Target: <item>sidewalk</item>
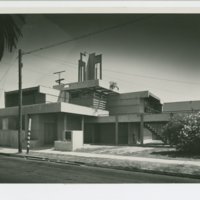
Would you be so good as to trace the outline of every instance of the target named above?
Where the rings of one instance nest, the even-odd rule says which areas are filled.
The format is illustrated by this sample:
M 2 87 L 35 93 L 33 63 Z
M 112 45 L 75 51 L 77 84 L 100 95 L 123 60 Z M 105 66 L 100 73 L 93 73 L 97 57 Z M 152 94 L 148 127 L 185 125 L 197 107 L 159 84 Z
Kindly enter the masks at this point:
M 170 160 L 153 158 L 137 157 L 130 156 L 112 155 L 100 154 L 77 152 L 69 152 L 55 151 L 52 147 L 51 149 L 35 150 L 31 150 L 28 155 L 24 152 L 20 154 L 17 151 L 17 149 L 4 148 L 0 148 L 0 154 L 11 156 L 17 156 L 24 157 L 30 159 L 35 159 L 46 160 L 52 162 L 56 162 L 74 164 L 94 166 L 110 168 L 127 170 L 140 171 L 147 171 L 149 172 L 167 174 L 181 176 L 190 176 L 194 178 L 200 178 L 200 161 Z

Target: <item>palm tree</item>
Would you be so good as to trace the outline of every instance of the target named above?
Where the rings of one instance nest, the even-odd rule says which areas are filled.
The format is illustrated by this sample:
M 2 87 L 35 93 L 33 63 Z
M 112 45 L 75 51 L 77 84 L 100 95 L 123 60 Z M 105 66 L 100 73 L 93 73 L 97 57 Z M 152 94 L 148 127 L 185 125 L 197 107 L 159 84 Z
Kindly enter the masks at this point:
M 23 25 L 25 22 L 24 16 L 20 15 L 15 15 L 5 14 L 7 15 L 1 14 L 0 17 L 0 60 L 2 59 L 4 52 L 5 49 L 8 49 L 11 53 L 13 49 L 17 47 L 17 44 L 19 37 L 22 37 L 21 28 L 20 30 L 20 25 Z
M 110 89 L 112 90 L 116 89 L 119 90 L 119 86 L 118 88 L 117 82 L 115 82 L 111 81 L 110 84 Z

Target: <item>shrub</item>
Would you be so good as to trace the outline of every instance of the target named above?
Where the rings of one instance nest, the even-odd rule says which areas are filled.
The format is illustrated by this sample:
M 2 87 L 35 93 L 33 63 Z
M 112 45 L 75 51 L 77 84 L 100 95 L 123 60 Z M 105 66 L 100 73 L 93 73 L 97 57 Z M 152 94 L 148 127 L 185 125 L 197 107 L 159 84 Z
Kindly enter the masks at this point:
M 166 143 L 171 145 L 171 146 L 173 145 L 177 145 L 178 141 L 178 136 L 180 132 L 183 127 L 183 116 L 179 115 L 177 116 L 172 117 L 170 121 L 165 125 L 162 132 L 163 136 L 165 139 Z
M 175 146 L 178 151 L 181 151 L 194 154 L 200 154 L 200 112 L 198 113 L 194 113 L 186 115 L 180 115 L 172 118 L 164 127 L 163 131 L 163 135 L 166 139 L 170 145 L 175 145 Z
M 178 142 L 176 146 L 177 150 L 178 150 L 190 153 L 200 153 L 200 111 L 199 113 L 195 113 L 185 116 L 183 120 L 183 127 L 180 131 L 178 135 Z

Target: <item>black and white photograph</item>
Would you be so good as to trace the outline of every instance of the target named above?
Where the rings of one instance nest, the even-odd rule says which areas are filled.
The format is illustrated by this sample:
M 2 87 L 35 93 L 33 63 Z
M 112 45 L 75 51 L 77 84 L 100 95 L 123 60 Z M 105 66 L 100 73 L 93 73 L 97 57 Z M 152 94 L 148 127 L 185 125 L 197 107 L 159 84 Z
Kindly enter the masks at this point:
M 0 14 L 0 183 L 74 183 L 78 184 L 95 183 L 111 184 L 120 183 L 200 183 L 200 45 L 200 14 L 195 14 L 117 13 L 30 14 L 10 14 Z

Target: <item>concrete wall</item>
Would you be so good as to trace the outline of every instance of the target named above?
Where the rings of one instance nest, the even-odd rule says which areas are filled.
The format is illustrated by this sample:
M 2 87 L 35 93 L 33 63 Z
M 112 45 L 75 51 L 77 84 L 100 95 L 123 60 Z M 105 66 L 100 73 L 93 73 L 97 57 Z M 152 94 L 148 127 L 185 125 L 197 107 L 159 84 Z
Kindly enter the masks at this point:
M 43 146 L 41 145 L 47 144 L 45 145 L 52 144 L 55 142 L 53 141 L 57 139 L 56 119 L 56 114 L 50 113 L 52 114 L 36 114 L 30 115 L 31 119 L 32 119 L 31 130 L 31 140 L 37 140 L 38 145 Z
M 84 135 L 84 143 L 97 144 L 110 144 L 114 145 L 115 143 L 115 124 L 113 123 L 110 123 L 106 124 L 85 124 Z
M 154 138 L 153 137 L 153 133 L 146 128 L 144 128 L 144 140 L 149 139 L 156 139 Z
M 140 139 L 140 130 L 139 123 L 128 123 L 128 145 L 134 145 L 138 143 Z
M 4 146 L 16 148 L 18 147 L 18 131 L 14 130 L 0 130 L 0 146 Z M 22 143 L 23 147 L 26 147 L 25 132 L 26 131 L 22 131 Z
M 70 141 L 64 140 L 66 141 L 56 141 L 54 142 L 54 146 L 56 150 L 67 151 L 73 151 L 75 150 L 83 147 L 83 131 L 71 131 L 71 139 Z
M 67 120 L 66 118 L 67 122 L 67 130 L 81 130 L 81 120 L 82 120 L 81 116 L 77 115 L 69 114 L 67 114 Z
M 163 133 L 162 132 L 163 127 L 165 126 L 167 122 L 150 122 L 152 123 L 147 123 L 159 134 Z M 153 131 L 152 133 L 149 129 L 145 128 L 144 129 L 144 139 L 147 139 L 160 140 L 159 136 L 157 136 Z
M 27 91 L 28 90 L 23 91 L 22 96 L 23 96 L 22 100 L 22 104 L 24 105 L 28 105 L 41 103 L 45 103 L 45 94 L 38 93 L 38 88 L 34 88 L 33 90 Z M 11 107 L 18 106 L 18 91 L 16 92 L 11 93 L 13 92 L 11 92 L 5 93 L 5 107 Z
M 85 123 L 84 130 L 84 143 L 88 144 L 92 144 L 93 142 L 93 136 L 95 132 L 95 124 L 91 124 L 87 123 L 86 125 Z
M 161 113 L 162 111 L 162 103 L 161 105 L 160 100 L 156 99 L 151 96 L 147 98 L 144 98 L 144 112 L 147 113 Z
M 128 123 L 119 123 L 118 126 L 119 126 L 118 129 L 118 144 L 124 145 L 128 145 Z
M 32 121 L 31 128 L 31 140 L 37 140 L 39 145 L 49 144 L 53 144 L 54 140 L 57 140 L 62 139 L 63 130 L 82 130 L 82 117 L 79 115 L 70 114 L 58 113 L 48 113 L 44 114 L 32 114 L 28 116 L 31 117 Z M 2 129 L 2 122 L 4 119 L 8 119 L 8 125 L 6 129 L 11 130 L 17 130 L 17 117 L 11 116 L 0 117 L 0 129 Z M 24 115 L 23 118 L 23 128 L 25 131 L 25 124 Z M 68 117 L 64 118 L 64 116 L 65 115 Z
M 98 144 L 115 145 L 116 139 L 116 134 L 115 123 L 109 123 L 95 124 L 91 124 L 87 123 L 85 124 L 84 137 L 84 142 L 87 143 L 94 144 Z M 121 145 L 133 145 L 137 143 L 138 140 L 139 142 L 139 124 L 137 123 L 119 123 L 118 126 L 118 144 Z
M 63 140 L 63 135 L 65 130 L 82 130 L 82 117 L 78 115 L 62 113 L 57 113 L 56 115 L 57 129 L 56 127 L 57 133 L 57 139 L 59 140 Z
M 74 93 L 70 94 L 69 103 L 73 103 L 73 104 L 85 106 L 89 107 L 93 107 L 93 93 L 87 94 L 81 94 L 81 92 L 76 92 L 78 93 Z
M 72 149 L 73 151 L 79 148 L 82 148 L 83 146 L 83 131 L 72 131 Z
M 131 93 L 126 93 L 124 94 L 111 95 L 108 97 L 108 101 L 107 110 L 109 111 L 110 115 L 126 114 L 139 113 L 143 113 L 144 111 L 144 104 L 140 97 L 136 97 Z
M 95 134 L 96 138 L 95 136 L 95 143 L 104 144 L 110 144 L 114 145 L 115 143 L 115 124 L 99 124 Z
M 163 106 L 163 112 L 190 112 L 198 110 L 200 110 L 200 101 L 186 101 L 184 102 L 178 102 L 164 103 Z
M 151 94 L 147 91 L 143 91 L 145 92 L 140 92 L 126 93 L 111 95 L 108 98 L 108 107 L 107 107 L 110 112 L 110 115 L 123 114 L 146 113 L 145 112 L 155 113 L 163 111 L 162 110 L 162 105 L 160 102 L 160 100 L 150 95 Z
M 17 117 L 15 116 L 7 116 L 9 117 L 6 116 L 4 117 L 0 117 L 0 129 L 3 129 L 3 120 L 7 119 L 8 123 L 7 126 L 8 128 L 6 129 L 13 130 L 17 130 Z M 24 126 L 23 127 L 24 129 Z

